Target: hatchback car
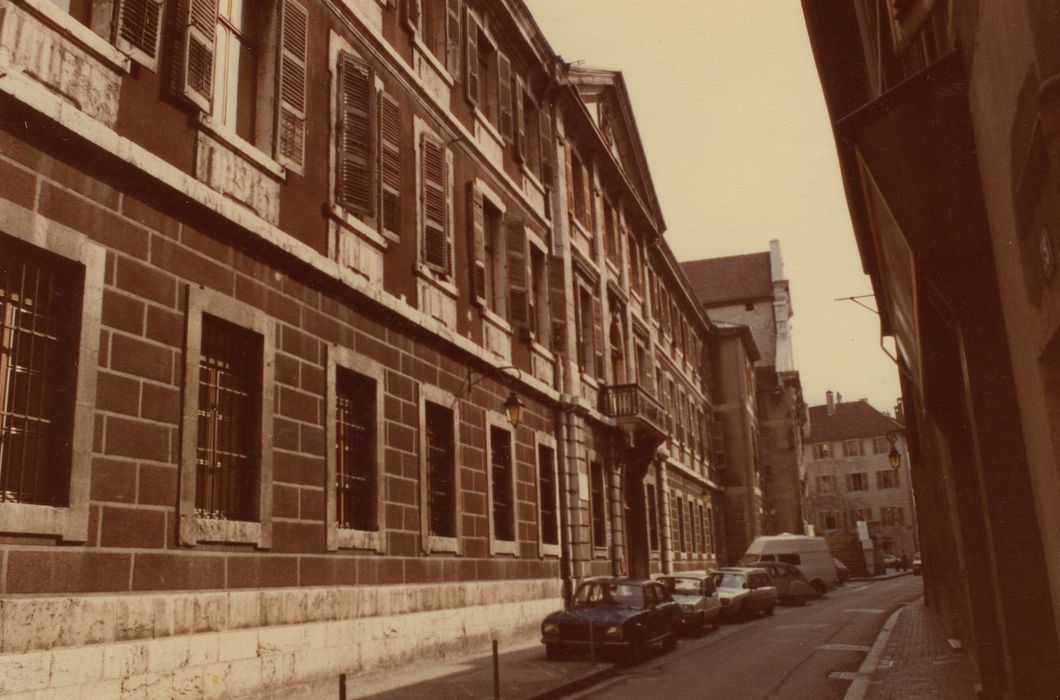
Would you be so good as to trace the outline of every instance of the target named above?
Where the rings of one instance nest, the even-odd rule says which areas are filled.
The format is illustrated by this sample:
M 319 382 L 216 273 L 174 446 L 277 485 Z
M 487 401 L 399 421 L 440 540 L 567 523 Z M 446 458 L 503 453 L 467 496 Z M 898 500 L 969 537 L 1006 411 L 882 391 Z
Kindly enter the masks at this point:
M 721 569 L 713 573 L 715 584 L 718 590 L 722 605 L 721 615 L 723 619 L 746 619 L 760 612 L 772 616 L 777 600 L 777 590 L 765 569 L 754 567 L 732 567 Z
M 767 570 L 776 588 L 779 601 L 785 604 L 798 605 L 804 605 L 809 599 L 816 597 L 816 593 L 803 573 L 794 565 L 782 562 L 759 562 L 751 565 Z
M 681 619 L 683 626 L 699 633 L 703 633 L 710 627 L 718 628 L 721 609 L 720 598 L 715 586 L 713 576 L 705 573 L 681 572 L 683 573 L 661 576 L 658 580 L 669 592 L 673 598 L 681 607 Z
M 593 650 L 620 654 L 628 662 L 635 662 L 651 644 L 661 643 L 664 650 L 669 651 L 676 647 L 681 615 L 680 607 L 661 583 L 650 580 L 614 577 L 589 579 L 580 585 L 570 608 L 552 613 L 543 620 L 541 630 L 547 658 L 552 659 L 562 658 L 567 650 Z

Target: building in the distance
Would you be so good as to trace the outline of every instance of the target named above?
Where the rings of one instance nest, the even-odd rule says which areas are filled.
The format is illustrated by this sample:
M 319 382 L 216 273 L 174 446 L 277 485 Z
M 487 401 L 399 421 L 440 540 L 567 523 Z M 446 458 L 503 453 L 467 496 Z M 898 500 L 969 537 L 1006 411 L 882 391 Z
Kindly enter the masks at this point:
M 826 404 L 808 408 L 808 428 L 803 457 L 806 473 L 805 513 L 816 534 L 828 537 L 833 548 L 855 538 L 829 537 L 842 533 L 852 537 L 858 533 L 857 522 L 869 523 L 874 553 L 906 554 L 910 559 L 919 548 L 909 461 L 903 426 L 893 418 L 879 411 L 864 400 L 843 403 L 841 396 L 828 391 Z M 893 445 L 899 456 L 897 469 L 892 465 L 889 456 Z M 861 569 L 865 562 L 851 561 L 852 566 Z
M 755 390 L 759 444 L 758 449 L 763 492 L 764 526 L 766 534 L 803 531 L 802 494 L 802 427 L 805 420 L 805 411 L 799 374 L 794 365 L 790 322 L 793 312 L 788 281 L 785 276 L 779 241 L 772 240 L 769 251 L 765 252 L 684 262 L 682 266 L 700 302 L 712 320 L 744 325 L 750 330 L 759 353 L 755 366 Z

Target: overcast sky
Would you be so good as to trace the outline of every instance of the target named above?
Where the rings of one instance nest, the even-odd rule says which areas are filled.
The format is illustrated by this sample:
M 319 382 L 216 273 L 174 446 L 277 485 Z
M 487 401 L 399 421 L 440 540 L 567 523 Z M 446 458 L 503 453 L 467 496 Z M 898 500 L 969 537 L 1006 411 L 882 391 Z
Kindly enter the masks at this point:
M 780 239 L 795 312 L 792 322 L 795 364 L 800 374 L 807 404 L 820 405 L 828 388 L 841 392 L 845 401 L 866 398 L 879 409 L 891 411 L 900 392 L 895 364 L 879 349 L 878 316 L 852 303 L 833 299 L 871 293 L 870 280 L 863 274 L 840 180 L 834 144 L 798 0 L 526 0 L 549 42 L 566 61 L 623 71 L 668 229 L 665 236 L 680 261 L 769 250 L 770 239 Z

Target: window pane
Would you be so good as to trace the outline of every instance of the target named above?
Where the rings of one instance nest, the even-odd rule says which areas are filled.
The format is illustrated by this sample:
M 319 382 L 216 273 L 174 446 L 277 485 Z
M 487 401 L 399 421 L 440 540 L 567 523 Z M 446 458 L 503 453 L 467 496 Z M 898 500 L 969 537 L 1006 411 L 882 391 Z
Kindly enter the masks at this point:
M 490 427 L 493 510 L 493 532 L 496 539 L 506 541 L 515 541 L 514 504 L 513 499 L 511 433 L 503 428 Z
M 606 546 L 606 516 L 605 512 L 606 498 L 603 467 L 599 462 L 593 462 L 590 467 L 591 471 L 591 509 L 593 546 L 602 547 Z
M 443 537 L 456 537 L 456 520 L 455 515 L 456 505 L 455 462 L 453 412 L 444 406 L 427 402 L 425 407 L 426 421 L 427 462 L 429 489 L 429 501 L 428 506 L 430 531 L 431 535 Z
M 375 422 L 376 402 L 376 382 L 372 379 L 338 367 L 336 379 L 336 520 L 338 527 L 375 532 L 378 528 L 377 503 L 376 428 Z

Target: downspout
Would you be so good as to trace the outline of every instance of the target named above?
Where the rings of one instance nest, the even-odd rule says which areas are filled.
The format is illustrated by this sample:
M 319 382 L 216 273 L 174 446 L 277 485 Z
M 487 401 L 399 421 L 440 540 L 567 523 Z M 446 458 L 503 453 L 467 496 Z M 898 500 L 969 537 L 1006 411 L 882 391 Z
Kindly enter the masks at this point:
M 561 550 L 560 571 L 562 586 L 562 595 L 565 609 L 569 607 L 573 596 L 573 531 L 570 507 L 571 469 L 567 457 L 568 421 L 572 414 L 573 405 L 566 394 L 561 393 L 559 406 L 555 418 L 555 429 L 557 437 L 557 471 L 564 476 L 560 479 L 559 498 Z M 554 366 L 557 386 L 564 387 L 564 362 L 557 356 Z M 574 478 L 577 479 L 575 463 Z

